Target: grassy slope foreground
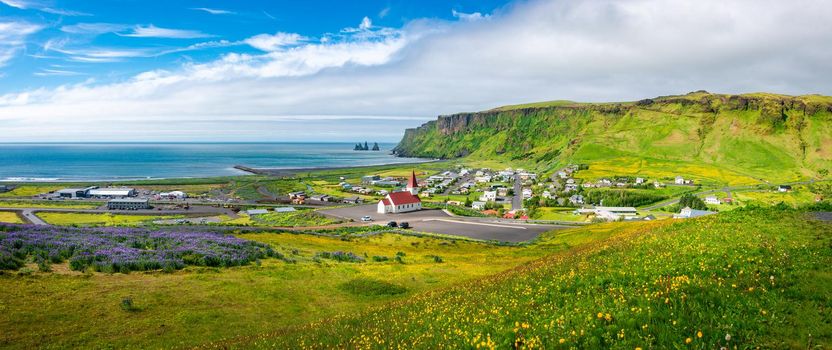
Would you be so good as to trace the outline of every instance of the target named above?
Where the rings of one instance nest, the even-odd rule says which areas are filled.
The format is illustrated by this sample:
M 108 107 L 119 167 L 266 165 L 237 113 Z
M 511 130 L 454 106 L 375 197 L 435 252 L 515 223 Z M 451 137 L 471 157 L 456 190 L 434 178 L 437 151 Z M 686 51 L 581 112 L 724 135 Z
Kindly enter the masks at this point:
M 792 209 L 741 209 L 719 215 L 680 222 L 644 224 L 637 230 L 628 230 L 606 242 L 559 253 L 491 277 L 418 296 L 356 315 L 348 315 L 302 327 L 223 344 L 217 346 L 276 348 L 508 348 L 512 347 L 653 349 L 774 348 L 823 348 L 832 345 L 832 271 L 832 225 L 809 219 L 810 214 Z
M 655 178 L 670 177 L 680 174 L 700 179 L 733 184 L 755 183 L 760 177 L 773 182 L 827 175 L 832 166 L 832 97 L 810 95 L 796 97 L 767 94 L 722 95 L 697 92 L 682 96 L 662 97 L 635 102 L 596 104 L 559 102 L 512 106 L 476 113 L 464 113 L 442 116 L 415 129 L 409 129 L 395 150 L 399 155 L 445 158 L 465 157 L 469 160 L 501 160 L 540 170 L 549 170 L 554 164 L 587 163 L 592 165 L 586 176 L 600 176 L 640 174 Z

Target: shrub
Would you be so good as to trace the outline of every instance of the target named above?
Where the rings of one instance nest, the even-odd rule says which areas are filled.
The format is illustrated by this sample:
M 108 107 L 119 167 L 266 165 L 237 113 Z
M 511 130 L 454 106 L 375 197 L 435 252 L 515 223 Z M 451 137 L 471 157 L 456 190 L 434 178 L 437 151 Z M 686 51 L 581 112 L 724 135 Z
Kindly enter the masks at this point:
M 351 294 L 363 296 L 388 296 L 402 294 L 406 292 L 407 288 L 387 282 L 366 278 L 357 278 L 344 283 L 339 286 L 339 288 Z

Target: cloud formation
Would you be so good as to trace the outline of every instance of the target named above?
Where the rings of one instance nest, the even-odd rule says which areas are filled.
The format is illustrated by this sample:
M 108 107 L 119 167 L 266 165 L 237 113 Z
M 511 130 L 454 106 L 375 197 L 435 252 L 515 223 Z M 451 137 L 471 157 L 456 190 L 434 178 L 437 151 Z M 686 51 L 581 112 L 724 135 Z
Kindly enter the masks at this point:
M 200 7 L 198 8 L 192 8 L 192 10 L 200 11 L 208 13 L 214 15 L 224 15 L 235 14 L 235 12 L 230 11 L 226 10 L 216 9 L 210 8 Z
M 384 140 L 396 140 L 405 127 L 414 127 L 438 114 L 480 110 L 506 104 L 557 99 L 588 101 L 622 101 L 703 89 L 732 93 L 764 91 L 792 94 L 819 93 L 832 95 L 832 49 L 826 43 L 832 42 L 832 8 L 823 0 L 797 0 L 788 3 L 774 0 L 700 1 L 693 3 L 681 0 L 525 1 L 487 15 L 489 20 L 455 21 L 417 19 L 400 28 L 376 27 L 368 19 L 358 26 L 316 39 L 302 40 L 290 33 L 263 34 L 244 41 L 263 52 L 238 51 L 211 60 L 145 72 L 130 79 L 113 83 L 84 82 L 52 89 L 39 89 L 0 96 L 0 122 L 16 121 L 3 132 L 24 141 L 52 139 L 65 140 L 66 135 L 95 140 L 131 140 L 152 138 L 167 140 L 346 140 L 368 134 Z M 83 56 L 104 59 L 115 54 L 105 52 Z
M 173 29 L 157 27 L 152 24 L 144 26 L 141 25 L 133 27 L 131 32 L 118 35 L 129 37 L 150 38 L 162 38 L 185 39 L 205 38 L 212 37 L 212 35 L 193 30 Z
M 5 22 L 0 19 L 0 67 L 4 66 L 20 51 L 25 47 L 27 37 L 44 28 L 40 25 L 19 21 L 9 21 Z

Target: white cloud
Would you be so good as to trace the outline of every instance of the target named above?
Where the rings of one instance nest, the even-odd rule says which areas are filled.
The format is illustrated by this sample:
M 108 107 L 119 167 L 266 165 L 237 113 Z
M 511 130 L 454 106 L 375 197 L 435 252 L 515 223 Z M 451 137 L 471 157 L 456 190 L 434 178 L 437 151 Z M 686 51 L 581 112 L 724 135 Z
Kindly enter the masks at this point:
M 201 11 L 214 15 L 221 15 L 234 14 L 236 13 L 231 11 L 218 9 L 199 7 L 201 8 L 190 8 L 193 10 Z
M 260 34 L 244 40 L 245 43 L 253 47 L 263 51 L 275 51 L 280 50 L 286 47 L 295 45 L 309 39 L 295 33 L 289 33 L 279 32 L 273 35 L 269 34 Z
M 371 134 L 389 140 L 397 139 L 404 127 L 414 127 L 438 114 L 480 110 L 506 104 L 556 99 L 592 101 L 622 101 L 702 89 L 731 93 L 765 91 L 792 94 L 817 93 L 828 94 L 832 89 L 832 48 L 824 44 L 832 41 L 832 8 L 823 0 L 797 0 L 787 3 L 773 0 L 703 1 L 665 0 L 524 1 L 492 13 L 487 21 L 457 21 L 415 20 L 398 29 L 372 27 L 351 29 L 262 53 L 228 53 L 210 62 L 194 63 L 147 72 L 127 80 L 111 83 L 84 82 L 52 89 L 39 89 L 0 96 L 0 121 L 23 120 L 11 126 L 3 126 L 3 133 L 18 141 L 65 139 L 66 135 L 101 140 L 181 139 L 190 138 L 225 140 L 331 140 L 340 134 L 343 139 Z M 106 59 L 114 55 L 85 53 L 84 57 Z
M 4 22 L 0 21 L 0 67 L 4 66 L 20 51 L 25 47 L 25 41 L 27 37 L 43 29 L 41 25 L 34 24 L 26 22 L 14 21 Z
M 452 15 L 457 18 L 458 18 L 463 21 L 475 21 L 489 18 L 491 16 L 487 15 L 483 15 L 481 12 L 467 13 L 459 12 L 455 10 L 452 10 Z
M 383 19 L 384 18 L 390 13 L 391 9 L 389 6 L 384 8 L 378 13 L 378 17 Z
M 39 71 L 32 74 L 39 76 L 72 76 L 85 75 L 79 72 L 67 70 L 57 69 L 42 69 Z
M 363 30 L 367 30 L 371 28 L 372 26 L 372 22 L 369 18 L 365 16 L 359 25 L 359 29 Z
M 130 28 L 130 25 L 110 23 L 78 23 L 71 25 L 66 25 L 59 28 L 63 32 L 73 34 L 88 34 L 97 35 L 122 31 Z
M 44 0 L 40 1 L 32 0 L 0 0 L 0 2 L 10 7 L 13 7 L 22 10 L 27 10 L 32 9 L 43 12 L 53 14 L 64 16 L 91 16 L 91 14 L 81 12 L 57 8 L 50 6 L 51 1 Z
M 186 39 L 203 38 L 212 37 L 212 35 L 193 30 L 172 29 L 157 27 L 151 24 L 146 26 L 135 26 L 130 33 L 120 34 L 120 35 L 128 37 L 153 38 L 163 38 Z

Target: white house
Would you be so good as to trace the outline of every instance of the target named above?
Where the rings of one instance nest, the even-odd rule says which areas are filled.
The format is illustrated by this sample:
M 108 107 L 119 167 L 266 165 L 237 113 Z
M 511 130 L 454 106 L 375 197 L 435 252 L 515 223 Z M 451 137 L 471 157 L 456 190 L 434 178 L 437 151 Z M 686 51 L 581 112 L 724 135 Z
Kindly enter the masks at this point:
M 584 204 L 584 197 L 581 195 L 572 195 L 571 197 L 570 195 L 569 201 L 574 205 L 580 205 Z
M 472 209 L 477 210 L 482 210 L 485 208 L 486 202 L 480 201 L 474 201 L 472 204 Z
M 635 179 L 635 183 L 638 184 L 643 184 L 645 181 L 645 179 L 640 177 L 638 177 Z
M 721 201 L 715 196 L 707 196 L 704 201 L 707 204 L 717 205 L 721 204 Z
M 527 199 L 532 197 L 533 196 L 533 192 L 532 189 L 528 188 L 524 188 L 522 191 L 522 195 L 524 199 Z
M 675 177 L 675 181 L 674 183 L 678 185 L 684 185 L 686 183 L 685 179 L 681 176 L 677 176 Z
M 691 209 L 690 207 L 686 207 L 681 210 L 679 214 L 674 215 L 673 218 L 678 219 L 682 219 L 691 218 L 709 215 L 715 214 L 715 212 L 700 210 Z
M 482 196 L 480 196 L 480 201 L 486 201 L 484 202 L 491 201 L 496 201 L 497 196 L 497 192 L 495 191 L 484 191 Z

